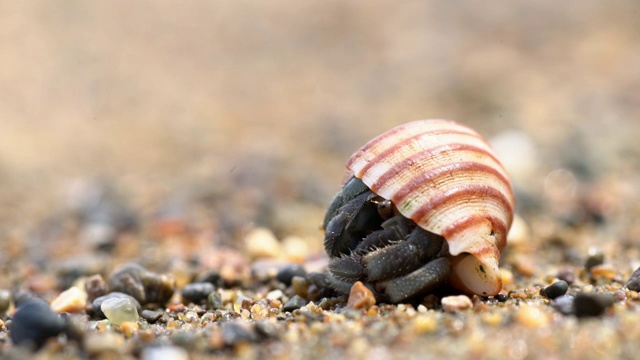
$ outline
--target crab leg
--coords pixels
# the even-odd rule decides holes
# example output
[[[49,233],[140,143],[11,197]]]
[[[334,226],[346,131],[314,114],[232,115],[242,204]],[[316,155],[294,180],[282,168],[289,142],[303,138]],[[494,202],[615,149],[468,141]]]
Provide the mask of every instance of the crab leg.
[[[405,300],[415,295],[428,293],[447,282],[451,270],[450,259],[446,257],[441,257],[434,260],[414,271],[406,275],[378,284],[376,290],[383,292],[387,295],[389,301],[393,303],[397,303]]]

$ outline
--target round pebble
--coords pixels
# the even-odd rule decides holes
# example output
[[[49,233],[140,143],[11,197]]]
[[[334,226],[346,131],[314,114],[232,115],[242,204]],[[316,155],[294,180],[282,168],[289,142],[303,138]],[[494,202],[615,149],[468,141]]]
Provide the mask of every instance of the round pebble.
[[[629,280],[625,285],[629,290],[636,291],[640,291],[640,268],[639,266],[631,275]]]
[[[280,268],[276,276],[276,279],[287,286],[289,286],[292,284],[292,280],[294,276],[303,277],[301,278],[306,278],[307,274],[306,270],[300,265],[296,264],[290,264],[284,266]]]
[[[131,296],[127,294],[119,292],[112,292],[108,294],[97,298],[93,302],[93,307],[94,315],[100,319],[104,319],[105,315],[101,309],[102,303],[107,300],[113,298],[125,298],[133,300],[137,310],[139,313],[141,310],[141,305]]]
[[[248,233],[245,238],[245,244],[247,252],[251,258],[274,258],[280,256],[282,252],[282,248],[281,244],[270,229],[264,228],[256,228]]]
[[[444,310],[448,312],[454,312],[469,309],[473,307],[473,303],[469,297],[465,295],[460,295],[456,296],[449,296],[442,298],[441,303]]]
[[[108,292],[108,287],[106,282],[101,275],[97,274],[87,278],[85,282],[85,290],[87,294],[87,301],[91,303],[97,298],[106,295]]]
[[[114,297],[106,300],[102,302],[101,309],[107,318],[114,324],[119,325],[125,322],[137,322],[139,317],[135,302],[131,299],[122,297],[120,298]]]
[[[560,280],[556,282],[541,290],[540,294],[550,299],[555,299],[560,296],[565,295],[567,291],[569,286],[567,282],[563,280]]]
[[[515,317],[518,322],[528,327],[535,328],[547,325],[550,323],[550,316],[537,307],[528,305],[522,305],[518,310]]]
[[[579,317],[596,317],[604,314],[605,310],[612,305],[615,301],[614,297],[610,294],[592,293],[583,293],[576,294],[573,304],[573,310],[575,315]]]
[[[246,322],[233,321],[222,324],[222,335],[224,343],[228,346],[233,346],[237,345],[241,343],[251,342],[257,340],[257,337],[253,327],[249,325],[250,323]]]
[[[8,290],[4,289],[0,290],[0,314],[6,312],[9,308],[11,304],[11,298],[12,300],[11,292]]]
[[[39,299],[32,299],[24,302],[17,310],[11,323],[10,337],[16,345],[24,345],[28,347],[40,348],[48,339],[54,337],[63,332],[66,326],[64,321],[50,309],[48,304],[44,301]]]
[[[210,283],[204,282],[198,283],[192,283],[185,286],[182,291],[182,297],[188,301],[197,304],[206,301],[210,293],[215,291],[214,285]]]

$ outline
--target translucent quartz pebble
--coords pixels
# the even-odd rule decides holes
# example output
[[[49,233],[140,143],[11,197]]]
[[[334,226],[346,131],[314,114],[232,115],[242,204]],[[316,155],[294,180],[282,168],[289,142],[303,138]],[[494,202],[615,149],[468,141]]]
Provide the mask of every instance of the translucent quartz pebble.
[[[107,318],[114,324],[119,325],[124,322],[137,322],[139,317],[135,304],[130,298],[112,298],[104,301],[101,306],[101,309]]]

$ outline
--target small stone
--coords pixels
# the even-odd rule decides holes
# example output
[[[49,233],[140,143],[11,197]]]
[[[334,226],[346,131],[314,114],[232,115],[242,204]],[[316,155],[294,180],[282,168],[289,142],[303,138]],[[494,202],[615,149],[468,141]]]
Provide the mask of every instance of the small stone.
[[[159,309],[158,311],[150,310],[146,309],[141,312],[140,316],[148,322],[148,323],[152,324],[156,322],[157,322],[164,313],[164,311],[160,311]]]
[[[438,326],[438,320],[433,316],[422,314],[415,317],[413,323],[414,321],[414,328],[416,333],[420,334],[427,333],[431,333],[437,330]]]
[[[101,309],[107,318],[114,324],[119,325],[125,322],[137,322],[139,317],[134,301],[128,298],[111,298],[102,302]]]
[[[604,262],[604,255],[599,249],[595,248],[590,248],[588,251],[588,257],[586,261],[584,266],[586,270],[590,270],[592,267],[603,264]]]
[[[233,321],[231,322],[227,322],[222,324],[222,335],[224,343],[228,346],[235,346],[241,343],[249,343],[257,340],[257,336],[254,331],[254,328],[250,326],[248,322]]]
[[[552,305],[554,309],[565,315],[568,315],[573,313],[573,307],[574,297],[566,295],[564,295],[555,299],[554,303]]]
[[[371,290],[366,287],[361,281],[357,281],[351,288],[350,294],[348,299],[347,306],[351,308],[358,309],[366,309],[376,304],[376,300],[374,295]]]
[[[149,347],[145,348],[142,352],[141,357],[142,360],[188,360],[189,358],[188,352],[182,347],[174,346],[165,346]]]
[[[289,264],[281,267],[276,276],[276,279],[287,286],[289,286],[292,284],[292,280],[294,276],[298,276],[306,279],[307,274],[306,270],[300,265],[296,264]]]
[[[114,332],[100,332],[96,333],[88,333],[84,340],[84,349],[90,356],[94,356],[110,354],[120,354],[123,350],[124,340],[123,336]]]
[[[208,306],[214,310],[223,309],[224,307],[222,299],[222,295],[218,292],[214,291],[208,294],[207,300]]]
[[[182,297],[187,300],[195,304],[198,304],[207,300],[209,294],[215,291],[214,285],[210,283],[204,282],[198,283],[192,283],[185,286],[182,291]]]
[[[523,304],[518,310],[515,317],[517,321],[521,324],[531,328],[535,328],[547,325],[550,323],[550,316],[537,307]]]
[[[283,311],[288,312],[290,312],[300,308],[306,305],[307,301],[301,297],[297,295],[294,295],[283,307]]]
[[[120,324],[121,329],[125,335],[126,337],[130,338],[134,333],[138,331],[140,327],[139,326],[137,322],[135,322],[125,321]]]
[[[10,291],[8,290],[4,289],[0,290],[0,314],[4,313],[10,308],[12,296]]]
[[[67,312],[71,313],[75,313],[80,312],[85,310],[87,303],[87,295],[84,291],[77,287],[72,287],[67,290],[61,293],[52,301],[51,306],[52,310],[58,313]]]
[[[141,311],[141,307],[137,300],[131,296],[127,294],[118,292],[113,292],[106,295],[96,298],[93,302],[93,307],[94,315],[100,319],[104,319],[105,315],[101,309],[102,303],[107,300],[113,298],[125,298],[133,300],[137,310],[139,312]]]
[[[640,291],[640,267],[634,271],[630,277],[629,281],[625,284],[625,287],[633,291]]]
[[[441,303],[444,310],[448,312],[453,312],[470,309],[473,307],[473,303],[469,297],[465,295],[460,295],[456,296],[449,296],[442,298]]]
[[[616,301],[622,301],[626,300],[626,295],[625,291],[619,289],[615,291],[614,292],[614,297]]]
[[[294,294],[301,296],[306,296],[308,291],[309,285],[309,283],[307,279],[303,277],[297,276],[293,276],[292,281],[291,279],[291,284]]]
[[[274,258],[280,256],[282,252],[282,246],[275,236],[272,231],[266,228],[255,228],[248,233],[245,238],[245,242],[246,250],[249,256],[255,259],[258,258]]]
[[[130,295],[136,299],[142,305],[153,303],[163,305],[171,298],[175,289],[175,280],[171,275],[158,274],[148,271],[143,267],[136,263],[130,263],[120,267],[113,271],[108,280],[109,288],[113,291],[125,293]]]
[[[270,301],[278,299],[281,299],[284,295],[284,293],[279,289],[275,290],[273,290],[267,293],[266,295],[266,299],[270,300]]]
[[[556,282],[541,290],[540,294],[550,299],[554,299],[560,296],[565,295],[567,291],[569,286],[567,282],[562,280]]]
[[[64,331],[66,326],[64,321],[50,309],[48,304],[44,301],[39,299],[32,299],[24,302],[16,311],[10,326],[10,336],[15,345],[25,345],[37,349],[41,347],[48,339],[56,336]]]
[[[507,301],[508,299],[508,295],[500,293],[501,294],[497,294],[495,297],[497,301],[502,303]]]
[[[494,326],[499,326],[502,322],[502,314],[499,312],[483,312],[480,317],[482,321],[486,324]]]
[[[596,317],[602,315],[608,307],[610,307],[615,301],[614,297],[610,294],[592,293],[583,293],[585,292],[576,294],[573,304],[573,310],[576,316],[581,317]]]
[[[602,264],[596,265],[591,267],[589,271],[593,279],[602,279],[607,281],[611,281],[617,277],[617,270],[612,266],[608,264]]]
[[[574,283],[576,279],[576,275],[574,271],[571,269],[566,268],[568,269],[563,269],[559,271],[556,275],[557,278],[566,282],[570,285]]]
[[[87,300],[90,304],[97,298],[106,295],[108,292],[108,286],[106,282],[101,275],[97,274],[87,278],[85,282],[85,291],[87,294]]]

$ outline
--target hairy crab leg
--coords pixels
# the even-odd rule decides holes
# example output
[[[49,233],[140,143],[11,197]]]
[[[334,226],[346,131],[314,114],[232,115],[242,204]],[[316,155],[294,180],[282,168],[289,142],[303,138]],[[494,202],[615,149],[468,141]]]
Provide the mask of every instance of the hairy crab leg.
[[[388,301],[394,303],[398,303],[416,295],[430,292],[439,287],[447,282],[451,271],[450,259],[446,257],[441,257],[434,260],[414,271],[406,275],[377,284],[376,290],[386,294]]]
[[[389,279],[404,275],[418,268],[428,260],[436,257],[440,255],[448,254],[448,249],[444,238],[426,231],[420,228],[416,228],[406,240],[385,247],[366,254],[362,259],[362,263],[366,268],[367,279],[371,281],[377,281]]]
[[[365,254],[374,250],[388,246],[393,243],[405,239],[410,232],[415,228],[415,223],[403,216],[395,216],[382,223],[382,229],[374,232],[370,234],[358,245],[354,251],[357,254]]]

